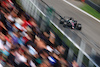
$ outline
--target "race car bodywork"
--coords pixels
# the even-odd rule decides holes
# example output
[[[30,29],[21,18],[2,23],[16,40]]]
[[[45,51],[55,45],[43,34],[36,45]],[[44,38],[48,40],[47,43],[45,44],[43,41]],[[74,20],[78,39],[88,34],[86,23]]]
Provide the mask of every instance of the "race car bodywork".
[[[67,27],[65,26],[72,28],[70,29],[74,29],[81,30],[82,28],[82,27],[80,23],[76,23],[78,22],[71,17],[69,18],[65,18],[60,20],[60,24],[63,24],[63,27]]]

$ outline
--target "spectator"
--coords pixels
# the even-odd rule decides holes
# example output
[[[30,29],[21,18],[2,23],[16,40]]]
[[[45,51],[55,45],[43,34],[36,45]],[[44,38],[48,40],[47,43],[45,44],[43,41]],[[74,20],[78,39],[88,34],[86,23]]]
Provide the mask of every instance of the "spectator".
[[[39,67],[37,66],[42,67],[58,67],[65,66],[65,67],[67,66],[67,62],[62,58],[64,57],[59,57],[59,55],[64,53],[65,49],[63,46],[58,46],[57,48],[53,47],[53,45],[55,41],[55,36],[51,31],[47,32],[50,33],[50,39],[45,37],[41,32],[38,25],[36,24],[35,20],[30,17],[22,10],[20,8],[16,3],[16,2],[13,1],[15,0],[3,0],[0,6],[1,7],[0,10],[0,61],[3,63],[0,63],[0,67],[6,66],[9,67],[7,66],[14,67]],[[46,36],[49,37],[49,35]]]

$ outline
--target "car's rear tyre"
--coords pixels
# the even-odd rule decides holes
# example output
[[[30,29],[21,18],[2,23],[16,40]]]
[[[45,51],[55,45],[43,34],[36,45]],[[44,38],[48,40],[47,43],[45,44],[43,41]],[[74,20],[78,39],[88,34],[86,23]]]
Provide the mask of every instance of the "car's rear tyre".
[[[76,28],[79,30],[83,29],[82,28],[81,24],[79,23],[78,23]]]
[[[63,24],[64,22],[64,20],[62,18],[60,21],[60,24]]]

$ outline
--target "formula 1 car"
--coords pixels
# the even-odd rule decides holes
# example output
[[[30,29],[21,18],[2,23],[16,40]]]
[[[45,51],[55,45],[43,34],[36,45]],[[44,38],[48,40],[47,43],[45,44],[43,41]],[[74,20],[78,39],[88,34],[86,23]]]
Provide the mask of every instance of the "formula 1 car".
[[[63,27],[67,27],[65,26],[72,28],[70,29],[74,29],[81,30],[82,28],[82,27],[80,23],[76,23],[78,22],[71,17],[66,18],[64,17],[65,18],[60,20],[60,24],[63,24]]]

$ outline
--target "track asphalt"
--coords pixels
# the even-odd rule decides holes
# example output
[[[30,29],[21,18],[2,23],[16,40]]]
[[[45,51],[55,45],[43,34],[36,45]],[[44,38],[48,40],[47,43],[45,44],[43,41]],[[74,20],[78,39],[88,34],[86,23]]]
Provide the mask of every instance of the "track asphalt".
[[[65,16],[72,17],[78,21],[78,23],[81,23],[82,25],[82,30],[80,31],[75,30],[75,32],[73,29],[74,32],[78,34],[81,38],[86,39],[86,41],[90,42],[94,44],[94,46],[90,44],[92,48],[93,47],[95,46],[98,47],[99,50],[100,44],[100,35],[99,37],[100,33],[100,29],[99,31],[100,27],[100,23],[95,20],[92,18],[83,13],[69,5],[62,0],[42,0],[45,2],[50,6],[54,8],[56,11],[57,12],[63,17]],[[66,0],[73,4],[77,6],[78,6],[78,7],[83,5],[80,1],[70,0]]]

